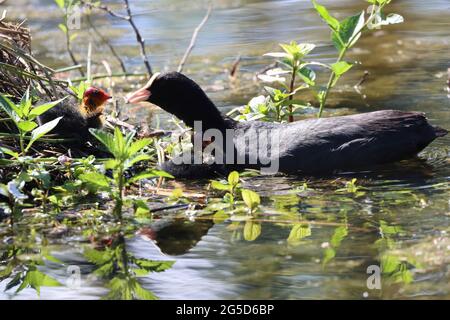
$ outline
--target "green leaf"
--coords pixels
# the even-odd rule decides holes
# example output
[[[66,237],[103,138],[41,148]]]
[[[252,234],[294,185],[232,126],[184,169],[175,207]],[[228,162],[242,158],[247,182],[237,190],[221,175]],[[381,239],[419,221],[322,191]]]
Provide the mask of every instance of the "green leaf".
[[[261,224],[250,220],[247,220],[244,227],[244,239],[248,241],[253,241],[257,239],[261,233]]]
[[[28,87],[25,93],[22,97],[20,103],[20,108],[22,112],[22,116],[24,117],[24,116],[28,115],[30,109],[32,104],[32,99],[30,99],[29,94],[29,89]]]
[[[0,95],[0,105],[2,108],[15,123],[17,123],[20,119],[20,111],[17,107],[10,99],[5,96],[1,94]]]
[[[0,153],[3,153],[8,155],[14,158],[18,158],[19,156],[19,154],[18,153],[11,150],[5,147],[1,147],[0,145]]]
[[[316,76],[315,72],[311,69],[307,67],[302,67],[304,68],[299,69],[297,73],[302,79],[304,82],[310,86],[314,86],[315,84],[315,80]]]
[[[69,41],[73,41],[77,38],[79,34],[77,33],[72,33],[69,38]]]
[[[332,71],[338,76],[340,76],[348,71],[352,66],[352,64],[345,61],[341,61],[331,65]]]
[[[114,154],[116,158],[117,158],[121,157],[124,153],[126,146],[125,140],[123,135],[121,131],[118,127],[115,127],[114,134],[114,149],[116,153]]]
[[[134,165],[134,164],[139,162],[149,160],[153,158],[149,155],[147,154],[140,154],[132,158],[126,162],[126,167],[130,167]]]
[[[62,117],[58,117],[58,118],[44,124],[45,125],[40,126],[32,131],[31,136],[31,138],[26,148],[26,150],[28,150],[34,142],[55,128],[58,124]]]
[[[23,132],[27,132],[31,131],[37,127],[38,125],[38,124],[32,121],[19,121],[17,125],[19,129]]]
[[[311,235],[311,230],[310,225],[297,223],[298,224],[295,224],[291,230],[291,231],[287,240],[288,242],[293,243],[298,242],[304,238],[305,238]]]
[[[135,212],[135,214],[139,216],[148,214],[150,211],[150,210],[146,202],[142,200],[135,200],[133,204]]]
[[[255,192],[251,190],[245,189],[244,188],[241,192],[242,196],[243,199],[248,208],[252,211],[257,208],[260,204],[260,196]]]
[[[336,253],[336,252],[333,248],[329,247],[327,248],[326,248],[324,252],[324,256],[322,264],[324,266],[328,263],[335,257]]]
[[[102,251],[88,248],[84,248],[83,254],[88,261],[98,266],[102,265],[108,262],[112,259],[113,253],[113,252],[106,250],[108,251]]]
[[[225,211],[223,210],[218,210],[213,216],[213,222],[216,224],[222,223],[223,222],[230,218],[229,214],[225,213]]]
[[[235,186],[239,183],[239,173],[236,171],[232,171],[228,176],[228,183],[232,186],[234,187]]]
[[[58,124],[62,117],[58,117],[58,118],[52,120],[35,129],[31,133],[31,137],[30,141],[25,149],[26,150],[30,149],[31,146],[38,140],[43,136],[53,130]]]
[[[227,184],[222,183],[218,181],[211,181],[211,187],[214,189],[224,191],[229,191],[231,188],[231,186]]]
[[[40,271],[34,266],[27,271],[22,283],[15,293],[19,292],[28,286],[34,288],[40,296],[40,288],[43,286],[51,287],[60,286],[62,285],[55,279],[45,274]]]
[[[54,0],[56,4],[57,4],[60,9],[65,9],[65,0]]]
[[[58,26],[61,31],[65,34],[66,34],[68,33],[68,29],[66,25],[62,24],[59,24]]]
[[[149,138],[145,138],[145,139],[138,140],[132,143],[130,147],[129,148],[129,155],[131,156],[133,155],[150,144],[152,141],[153,140]]]
[[[66,99],[66,97],[56,101],[40,105],[35,107],[30,111],[29,116],[30,119],[33,119],[40,115],[41,115],[50,109],[54,107],[61,102]]]
[[[104,188],[108,188],[110,185],[110,178],[100,173],[96,172],[88,172],[90,173],[86,173],[79,175],[79,179],[84,182],[87,183],[100,187]]]
[[[341,226],[337,228],[336,228],[334,233],[330,241],[331,246],[337,249],[348,234],[348,230],[347,226]]]
[[[127,181],[127,184],[130,184],[138,181],[144,179],[154,178],[157,177],[174,178],[173,176],[165,172],[160,170],[156,170],[152,169],[152,170],[145,171],[135,175]]]
[[[175,262],[176,261],[157,261],[146,259],[141,258],[135,260],[135,264],[141,268],[153,272],[162,272],[171,268]]]
[[[324,21],[328,24],[331,29],[336,31],[339,29],[339,25],[340,25],[338,20],[330,15],[328,11],[325,7],[318,4],[317,1],[313,0],[313,4],[316,10]]]
[[[92,128],[89,130],[92,135],[106,147],[111,154],[115,155],[116,153],[114,138],[114,136],[106,132],[99,129],[94,129]]]
[[[337,42],[340,42],[337,48],[340,52],[343,48],[342,45],[348,48],[352,47],[357,41],[361,35],[361,32],[364,26],[365,20],[365,14],[363,10],[360,14],[349,17],[343,20],[340,25],[338,32],[333,32],[332,39],[336,46]],[[339,39],[335,39],[336,36]],[[342,42],[338,41],[341,40]]]
[[[21,284],[22,278],[22,272],[18,272],[10,282],[6,285],[5,290],[6,291]]]
[[[138,298],[142,300],[156,300],[157,298],[153,293],[148,290],[145,289],[135,280],[133,284],[133,289],[136,296]]]

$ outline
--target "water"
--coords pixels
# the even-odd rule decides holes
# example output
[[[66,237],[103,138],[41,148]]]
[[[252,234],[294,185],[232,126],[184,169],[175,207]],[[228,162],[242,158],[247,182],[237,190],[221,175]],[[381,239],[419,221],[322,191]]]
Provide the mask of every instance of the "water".
[[[173,268],[161,273],[153,273],[140,279],[141,285],[163,299],[346,299],[383,298],[450,299],[450,239],[449,136],[433,142],[417,159],[379,168],[370,172],[348,173],[333,177],[268,177],[246,178],[244,183],[263,195],[263,207],[252,222],[262,231],[255,240],[245,232],[245,221],[213,221],[210,216],[188,217],[184,209],[158,212],[157,223],[140,231],[151,235],[152,241],[140,235],[125,238],[126,249],[136,257],[176,261]],[[450,3],[444,0],[428,1],[395,1],[389,10],[405,16],[405,24],[385,28],[367,36],[350,53],[349,60],[362,61],[331,96],[329,113],[351,113],[390,108],[424,111],[432,123],[448,129],[450,100],[445,89],[450,48]],[[328,39],[328,32],[308,1],[216,1],[213,14],[201,33],[185,72],[199,82],[223,111],[242,104],[261,92],[261,86],[253,80],[254,73],[271,62],[261,54],[277,49],[277,43],[295,40],[319,44],[313,58],[330,63],[335,55]],[[175,68],[187,45],[192,31],[203,16],[206,8],[204,2],[168,1],[132,1],[137,23],[148,43],[154,68],[160,70]],[[48,239],[50,252],[65,264],[48,263],[40,269],[65,284],[69,265],[80,265],[81,287],[42,287],[41,298],[96,299],[106,294],[105,281],[87,277],[94,269],[81,254],[86,245],[78,231],[74,230]],[[64,47],[55,28],[60,18],[50,1],[34,1],[34,14],[29,6],[23,7],[33,31],[35,48],[42,59],[64,66]],[[119,51],[127,55],[126,63],[129,68],[142,68],[134,40],[126,24],[98,16],[95,20],[101,30],[110,34]],[[338,18],[365,9],[363,1],[322,1]],[[367,267],[381,264],[396,271],[382,276],[382,289],[367,288]],[[241,57],[239,83],[229,83],[227,72],[238,53]],[[16,296],[10,291],[0,293],[0,298],[36,299],[35,290],[26,289]],[[182,182],[185,188],[206,194],[206,182]],[[353,88],[365,70],[371,72],[359,95]],[[341,190],[355,176],[360,190]],[[306,236],[294,241],[293,228],[300,228]],[[7,228],[1,227],[3,247],[8,247]],[[87,45],[82,34],[77,49],[85,53]],[[106,58],[99,49],[94,55],[96,62]],[[119,83],[119,88],[131,87],[129,83]],[[309,190],[301,190],[304,182],[308,185]],[[162,120],[168,117],[157,111]],[[1,281],[0,290],[8,282]]]

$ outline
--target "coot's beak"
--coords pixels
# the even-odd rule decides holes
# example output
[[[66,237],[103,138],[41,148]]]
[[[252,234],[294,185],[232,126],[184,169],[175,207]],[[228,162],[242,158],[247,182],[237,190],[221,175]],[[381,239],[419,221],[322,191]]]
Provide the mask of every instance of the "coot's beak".
[[[150,97],[151,95],[151,91],[149,90],[152,84],[158,76],[161,73],[155,73],[147,83],[145,86],[138,90],[127,95],[125,98],[126,103],[130,103],[134,104],[147,101]]]
[[[126,103],[130,103],[135,104],[140,102],[144,102],[148,100],[151,95],[151,92],[148,90],[144,88],[142,88],[132,93],[128,94],[125,98]]]

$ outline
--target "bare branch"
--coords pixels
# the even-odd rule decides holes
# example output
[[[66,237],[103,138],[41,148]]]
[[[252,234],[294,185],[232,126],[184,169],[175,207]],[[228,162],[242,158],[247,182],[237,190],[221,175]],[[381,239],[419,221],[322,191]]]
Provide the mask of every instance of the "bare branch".
[[[179,64],[177,71],[181,73],[187,60],[195,45],[197,37],[199,32],[208,20],[213,8],[212,3],[210,3],[207,12],[205,16],[198,26],[196,28],[192,36],[191,41],[182,59]]]
[[[91,19],[90,14],[89,15],[88,13],[87,18],[88,23],[93,31],[101,41],[101,42],[107,46],[120,65],[123,72],[126,73],[127,71],[125,65],[123,61],[118,54],[115,49],[110,43],[107,38],[104,37],[93,23]]]
[[[136,36],[136,39],[140,47],[141,56],[148,73],[151,75],[153,75],[152,69],[147,56],[145,46],[145,41],[142,36],[134,21],[129,4],[129,0],[123,0],[125,9],[128,15],[122,15],[117,13],[105,5],[99,4],[94,4],[89,1],[80,0],[80,3],[92,9],[93,8],[102,10],[114,17],[127,21],[131,26]]]
[[[93,8],[98,9],[104,11],[110,15],[117,18],[124,20],[128,20],[128,17],[124,15],[119,14],[112,10],[108,7],[105,5],[99,3],[94,4],[89,1],[81,0],[79,0],[81,4],[85,5],[86,6],[91,9]]]
[[[145,47],[145,41],[142,37],[137,27],[134,22],[128,0],[124,0],[125,6],[125,8],[128,14],[127,21],[129,22],[133,29],[135,33],[137,42],[138,42],[140,46],[141,56],[143,60],[147,70],[150,76],[154,75],[153,74],[152,69],[148,60]]]

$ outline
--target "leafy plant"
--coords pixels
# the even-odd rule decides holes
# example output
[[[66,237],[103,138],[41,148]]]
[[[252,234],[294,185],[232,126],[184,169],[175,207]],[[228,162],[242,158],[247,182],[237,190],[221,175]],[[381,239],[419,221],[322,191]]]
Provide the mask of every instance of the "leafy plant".
[[[124,194],[125,188],[131,184],[144,179],[159,177],[173,178],[172,176],[162,171],[151,169],[135,174],[128,178],[125,175],[125,171],[137,163],[142,161],[151,159],[150,155],[140,152],[153,141],[147,138],[135,141],[132,141],[136,132],[130,132],[124,136],[120,130],[116,127],[113,135],[95,128],[90,130],[93,136],[104,145],[114,158],[109,160],[105,164],[105,169],[112,170],[112,178],[100,172],[91,172],[79,175],[79,177],[82,181],[94,186],[101,190],[108,191],[117,202],[114,211],[120,218],[124,199]]]
[[[383,10],[392,0],[368,0],[372,5],[369,9],[369,15],[366,19],[365,11],[340,21],[333,17],[324,6],[318,4],[316,0],[312,0],[314,6],[319,15],[327,24],[331,31],[331,38],[334,45],[338,52],[338,57],[335,63],[331,64],[331,73],[325,89],[321,89],[316,93],[319,101],[319,108],[318,117],[321,117],[330,91],[334,87],[341,76],[351,69],[352,64],[344,60],[346,54],[349,49],[354,46],[361,36],[363,32],[373,29],[377,29],[383,25],[394,24],[403,22],[403,18],[397,14],[384,15]]]
[[[241,192],[242,197],[244,202],[249,209],[252,214],[256,209],[257,209],[260,204],[260,196],[255,192],[251,190],[245,189],[244,188]]]
[[[314,50],[315,45],[308,43],[298,43],[293,41],[289,44],[280,44],[283,52],[272,52],[264,55],[275,58],[278,66],[269,70],[257,77],[264,82],[278,84],[281,88],[265,87],[269,97],[260,96],[250,101],[248,105],[232,110],[229,115],[237,113],[236,120],[274,120],[279,122],[287,120],[292,123],[294,114],[298,110],[303,110],[311,106],[308,102],[294,98],[298,92],[305,89],[311,89],[319,104],[318,117],[322,116],[325,105],[330,92],[335,86],[340,78],[352,68],[353,64],[345,60],[348,50],[355,45],[363,33],[370,30],[377,29],[384,25],[395,24],[403,22],[403,18],[397,14],[384,14],[384,8],[392,0],[367,0],[371,5],[368,9],[368,14],[364,12],[346,18],[340,21],[333,17],[325,7],[318,4],[316,0],[312,0],[314,7],[320,16],[327,24],[331,31],[331,39],[338,52],[338,56],[335,62],[329,65],[315,61],[310,61],[305,58]],[[314,67],[321,67],[331,72],[326,85],[316,84],[316,75]]]
[[[211,181],[211,187],[214,189],[223,191],[227,191],[227,192],[224,197],[224,200],[233,206],[234,204],[236,193],[240,188],[239,177],[239,173],[236,171],[232,171],[228,176],[228,177],[227,181]]]
[[[63,263],[50,254],[48,248],[44,247],[37,249],[35,245],[34,229],[28,231],[25,237],[20,234],[15,235],[15,243],[8,244],[4,251],[0,251],[0,281],[9,280],[5,286],[5,291],[10,290],[16,287],[16,294],[29,287],[34,289],[39,297],[41,287],[49,287],[62,286],[57,280],[50,276],[39,270],[39,266],[45,265],[45,260],[60,264]]]
[[[156,261],[142,258],[138,258],[126,251],[125,240],[124,236],[119,236],[113,243],[111,247],[103,250],[90,249],[90,248],[85,249],[84,254],[88,261],[95,264],[97,268],[94,272],[95,275],[105,279],[110,279],[107,285],[110,291],[105,297],[107,299],[121,299],[130,300],[134,299],[153,300],[158,298],[151,292],[143,288],[138,282],[138,278],[145,276],[152,272],[162,272],[172,267],[175,261]]]
[[[89,86],[90,85],[89,82],[85,81],[80,81],[79,86],[69,85],[69,87],[73,92],[76,95],[78,102],[82,102],[84,94],[86,90]]]
[[[20,155],[25,155],[32,145],[43,136],[55,128],[62,117],[57,118],[40,126],[37,124],[37,117],[41,115],[64,100],[65,98],[52,102],[36,106],[32,105],[33,98],[30,95],[28,89],[19,104],[14,104],[9,98],[1,94],[0,95],[0,107],[4,110],[15,125],[19,133]],[[2,147],[2,152],[6,153],[15,158],[18,158],[19,154],[15,153],[8,149]],[[28,144],[25,145],[25,139],[29,140]]]

